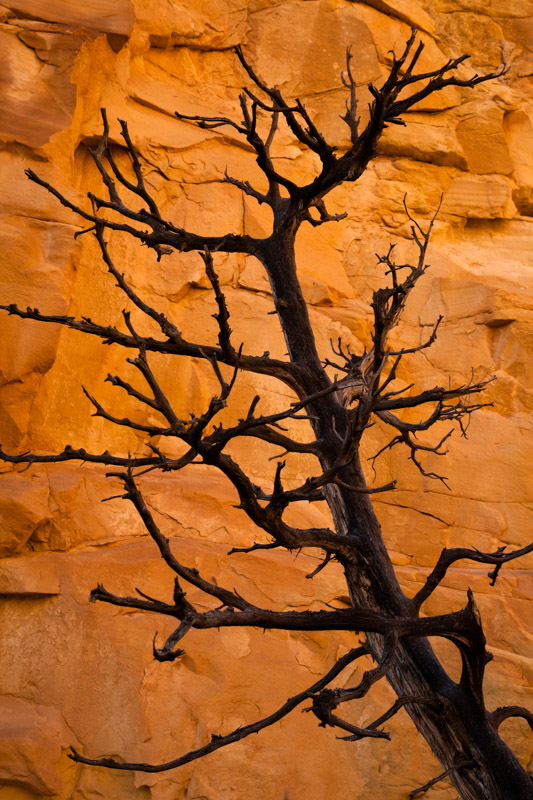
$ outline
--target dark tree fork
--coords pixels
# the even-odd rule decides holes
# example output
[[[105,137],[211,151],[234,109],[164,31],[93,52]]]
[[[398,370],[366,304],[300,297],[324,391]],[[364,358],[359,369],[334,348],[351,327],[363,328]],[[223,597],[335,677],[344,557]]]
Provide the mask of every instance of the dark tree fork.
[[[174,597],[166,603],[138,591],[135,597],[116,596],[99,584],[90,599],[175,617],[177,628],[153,654],[158,661],[171,661],[182,656],[181,642],[189,630],[241,626],[298,631],[349,631],[366,633],[366,640],[337,661],[327,674],[269,716],[223,736],[214,734],[205,745],[163,764],[134,763],[106,758],[91,759],[73,750],[70,757],[76,762],[122,770],[162,772],[192,761],[275,723],[306,701],[321,726],[337,727],[350,742],[366,737],[390,738],[381,726],[404,707],[442,764],[444,772],[410,794],[416,797],[447,776],[464,800],[524,800],[533,798],[533,781],[498,734],[498,725],[510,716],[525,718],[533,728],[533,714],[515,705],[489,712],[483,700],[483,674],[489,655],[472,592],[463,610],[435,617],[419,617],[421,606],[441,582],[449,567],[463,558],[492,566],[492,584],[504,563],[533,551],[533,543],[517,551],[485,553],[469,548],[445,549],[416,597],[408,598],[398,584],[369,495],[394,488],[394,483],[376,488],[366,487],[359,452],[362,435],[376,416],[392,433],[385,450],[401,443],[424,476],[446,480],[424,467],[425,453],[441,454],[449,432],[434,445],[422,444],[416,435],[446,421],[457,422],[463,434],[470,414],[484,404],[476,399],[488,383],[470,379],[460,386],[420,391],[394,388],[398,365],[405,356],[432,345],[440,319],[428,339],[417,347],[393,350],[388,336],[399,320],[409,293],[424,274],[433,219],[425,230],[408,214],[418,255],[415,264],[396,264],[392,247],[381,259],[389,285],[373,293],[373,335],[366,352],[354,355],[340,341],[331,359],[321,362],[297,274],[294,247],[296,234],[304,221],[317,226],[346,216],[328,213],[324,198],[339,184],[358,180],[375,154],[379,138],[387,124],[404,124],[400,116],[421,100],[448,86],[470,87],[500,77],[505,71],[460,80],[456,71],[468,56],[451,60],[435,72],[415,72],[424,44],[415,44],[414,30],[401,56],[393,55],[390,73],[380,88],[369,85],[373,99],[364,129],[360,124],[350,51],[342,80],[349,93],[344,115],[351,143],[342,153],[323,137],[299,99],[291,103],[257,76],[239,47],[235,51],[250,80],[240,97],[242,119],[175,115],[211,131],[230,126],[250,143],[266,181],[264,191],[227,174],[224,180],[273,210],[272,234],[263,240],[246,235],[205,236],[184,230],[164,218],[144,181],[141,162],[124,121],[119,124],[132,167],[126,175],[113,156],[105,111],[103,137],[91,154],[107,191],[107,198],[89,194],[90,211],[75,204],[29,169],[27,176],[88,222],[108,269],[130,304],[157,324],[160,338],[139,335],[129,312],[124,312],[124,330],[81,318],[47,315],[36,309],[5,305],[1,308],[20,317],[60,324],[125,348],[146,383],[146,395],[116,375],[107,379],[161,416],[159,425],[116,417],[88,394],[97,416],[147,435],[147,455],[132,458],[68,447],[54,455],[0,453],[5,462],[27,464],[81,460],[107,465],[124,486],[122,497],[132,503],[175,577]],[[255,605],[236,592],[212,583],[181,562],[156,523],[143,497],[138,477],[149,471],[175,472],[199,462],[220,470],[236,488],[242,510],[270,539],[231,553],[276,548],[319,548],[325,556],[318,570],[335,558],[343,568],[353,607],[344,610],[275,612]],[[105,238],[107,231],[122,231],[155,251],[158,259],[173,251],[199,251],[213,290],[219,334],[217,344],[190,342],[167,316],[143,301],[113,262]],[[250,355],[232,339],[227,303],[215,270],[214,257],[218,252],[253,255],[265,267],[288,352],[288,360]],[[151,368],[148,355],[153,352],[207,360],[221,387],[202,414],[179,419]],[[307,453],[316,458],[317,473],[295,488],[283,487],[283,461],[278,462],[270,493],[257,486],[227,450],[236,437],[252,437],[280,447],[286,453]],[[217,414],[226,407],[239,370],[275,377],[294,392],[296,399],[282,412],[262,416],[258,410],[260,398],[255,396],[245,417],[229,427],[217,423]],[[279,123],[285,123],[299,143],[317,156],[321,165],[314,178],[301,187],[283,174],[270,149]],[[386,678],[396,692],[398,701],[370,724],[360,728],[342,718],[342,705],[365,695],[376,681]],[[331,529],[296,529],[283,518],[292,502],[327,500],[333,521]],[[462,671],[459,683],[451,679],[429,645],[432,635],[452,640],[462,655]],[[343,669],[367,654],[376,662],[355,687],[330,688]],[[313,433],[310,442],[295,441],[280,422],[301,419]],[[187,598],[186,584],[213,597],[213,609],[200,612]],[[181,458],[165,455],[164,436],[180,439],[185,445]],[[425,409],[418,423],[404,421],[403,409]],[[123,201],[124,189],[138,197],[138,211]],[[157,447],[149,439],[162,436]],[[343,379],[331,379],[332,369]]]

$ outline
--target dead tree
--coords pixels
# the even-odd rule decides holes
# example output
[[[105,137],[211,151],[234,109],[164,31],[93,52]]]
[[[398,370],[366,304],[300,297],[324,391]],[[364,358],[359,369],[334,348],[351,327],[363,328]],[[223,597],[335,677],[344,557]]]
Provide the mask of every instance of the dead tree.
[[[26,174],[89,224],[85,232],[94,234],[109,272],[128,301],[161,329],[159,338],[139,335],[129,311],[122,330],[85,318],[47,315],[36,309],[5,305],[1,308],[19,317],[59,324],[122,347],[146,382],[146,394],[116,375],[107,379],[161,417],[158,425],[115,416],[89,394],[97,416],[146,435],[148,454],[135,458],[70,448],[53,455],[0,453],[2,460],[20,465],[78,460],[105,465],[124,486],[122,497],[134,507],[175,578],[173,598],[164,601],[144,595],[120,597],[98,584],[89,599],[174,617],[176,629],[153,654],[157,661],[171,661],[183,655],[182,642],[189,630],[242,626],[293,631],[351,631],[355,645],[322,678],[265,718],[222,736],[214,734],[203,746],[160,765],[89,757],[72,749],[71,759],[82,764],[155,773],[177,768],[277,722],[295,708],[307,702],[321,725],[340,729],[351,742],[366,737],[389,738],[381,726],[403,707],[444,767],[442,774],[411,794],[413,798],[448,775],[463,800],[532,800],[533,781],[498,734],[498,725],[509,716],[523,716],[533,728],[533,714],[515,705],[489,712],[482,696],[484,668],[490,658],[474,598],[470,590],[463,610],[434,617],[419,616],[421,608],[454,563],[464,559],[492,566],[489,576],[494,583],[503,564],[533,551],[533,544],[514,551],[481,552],[470,547],[446,549],[414,598],[401,591],[369,495],[393,489],[393,484],[368,489],[363,473],[359,448],[363,435],[375,417],[392,433],[386,448],[402,445],[423,475],[439,479],[423,465],[425,453],[441,453],[449,432],[435,444],[423,444],[416,436],[443,422],[457,423],[462,429],[470,414],[484,405],[478,398],[488,382],[471,379],[458,386],[423,390],[394,388],[399,363],[408,355],[432,345],[440,319],[428,340],[416,347],[395,350],[388,341],[412,289],[424,274],[433,219],[426,229],[409,216],[418,256],[414,263],[396,264],[393,249],[380,259],[388,284],[373,293],[373,332],[365,352],[356,354],[339,343],[332,358],[321,362],[296,270],[295,239],[301,224],[321,225],[346,215],[328,213],[324,197],[342,182],[356,182],[376,153],[377,143],[386,125],[403,123],[402,114],[425,98],[448,86],[472,87],[502,75],[504,71],[461,79],[456,72],[467,56],[455,58],[432,72],[415,72],[424,44],[416,45],[414,30],[401,56],[393,55],[389,74],[380,87],[369,85],[373,98],[364,128],[360,123],[351,53],[342,80],[348,95],[343,119],[349,129],[350,145],[342,151],[325,139],[300,100],[288,102],[280,91],[263,83],[238,47],[235,52],[250,80],[240,97],[242,122],[227,117],[177,116],[211,131],[230,127],[249,142],[266,180],[263,191],[227,174],[224,180],[272,210],[272,233],[264,238],[242,235],[207,236],[187,231],[163,217],[145,182],[141,161],[124,121],[119,124],[132,166],[125,174],[113,156],[105,110],[101,142],[91,153],[107,191],[107,198],[89,194],[90,206],[79,207],[31,170]],[[320,550],[324,555],[319,570],[334,558],[342,565],[352,605],[340,610],[281,612],[258,607],[236,592],[206,580],[198,571],[186,566],[159,528],[143,497],[140,476],[149,471],[176,472],[200,462],[222,472],[238,492],[241,509],[269,539],[231,553],[275,548]],[[113,231],[122,231],[153,250],[158,259],[173,251],[196,251],[203,260],[217,310],[218,343],[191,342],[167,316],[143,300],[113,261],[105,237]],[[287,349],[287,360],[250,354],[232,338],[227,303],[214,266],[218,253],[239,253],[255,257],[265,268]],[[221,387],[203,412],[180,420],[150,365],[152,352],[205,360]],[[318,472],[295,488],[283,487],[283,461],[278,461],[270,491],[260,488],[228,452],[228,446],[239,437],[251,437],[282,448],[285,453],[307,453],[315,458]],[[293,391],[295,400],[279,413],[260,414],[260,396],[254,397],[245,416],[233,425],[218,424],[217,415],[228,403],[239,371],[271,376]],[[307,185],[298,185],[282,173],[270,150],[279,122],[286,124],[301,147],[317,155],[320,168]],[[380,680],[387,679],[399,699],[368,726],[359,727],[343,719],[341,706],[362,697]],[[295,502],[325,500],[331,512],[332,528],[297,529],[286,521],[285,512]],[[428,636],[450,639],[460,652],[463,667],[459,681],[452,680],[432,650]],[[333,689],[334,681],[349,664],[369,653],[376,663],[356,686]],[[186,586],[196,587],[214,600],[212,609],[200,612],[187,597]],[[301,421],[313,433],[308,441],[295,440],[280,423],[287,420]],[[179,439],[185,446],[181,457],[172,457],[150,437]],[[405,422],[404,409],[421,409],[420,422]],[[138,198],[138,211],[123,201],[124,189]],[[366,633],[365,644],[356,644],[358,631]]]

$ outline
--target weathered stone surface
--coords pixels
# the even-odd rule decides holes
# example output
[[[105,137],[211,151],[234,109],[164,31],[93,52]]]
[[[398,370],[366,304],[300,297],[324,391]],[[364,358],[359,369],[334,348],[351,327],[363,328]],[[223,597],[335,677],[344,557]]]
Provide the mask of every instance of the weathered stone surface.
[[[503,129],[504,113],[503,109],[492,107],[484,110],[476,109],[474,115],[463,115],[456,129],[457,138],[465,153],[469,171],[478,174],[492,174],[496,172],[500,174],[507,175],[513,171],[513,163],[511,159]]]
[[[205,49],[226,49],[239,43],[245,34],[246,20],[246,5],[238,0],[231,0],[221,3],[216,0],[194,0],[183,5],[178,5],[171,2],[162,2],[154,13],[154,4],[148,0],[134,0],[135,21],[149,34],[151,43],[156,47],[167,48],[182,46]]]
[[[404,386],[467,381],[472,365],[480,378],[496,375],[486,394],[493,406],[474,417],[466,440],[453,435],[446,460],[428,457],[425,465],[446,475],[453,491],[422,477],[397,447],[376,462],[376,484],[398,479],[397,492],[377,497],[376,505],[402,586],[414,595],[444,546],[514,547],[528,543],[532,524],[531,480],[533,207],[531,6],[529,0],[368,0],[219,1],[10,0],[0,7],[1,77],[0,167],[4,182],[0,224],[5,257],[0,276],[1,300],[122,326],[124,301],[106,273],[90,236],[72,241],[84,223],[22,176],[29,167],[83,205],[85,191],[101,192],[99,176],[88,152],[101,131],[100,107],[108,107],[113,150],[122,169],[130,169],[120,144],[118,117],[126,120],[162,209],[175,223],[199,232],[269,235],[270,213],[221,181],[225,173],[265,186],[252,154],[232,129],[204,132],[173,113],[240,116],[238,95],[245,78],[230,47],[242,42],[259,73],[305,103],[317,124],[343,147],[348,143],[339,78],[348,45],[352,45],[363,125],[370,81],[379,82],[414,24],[426,45],[418,66],[427,71],[464,52],[472,54],[459,76],[497,69],[503,56],[510,69],[504,77],[471,92],[455,87],[419,105],[383,136],[378,156],[360,181],[333,192],[328,210],[349,215],[342,223],[301,231],[298,250],[301,278],[321,356],[328,357],[339,336],[359,352],[369,342],[372,291],[384,280],[374,255],[395,244],[399,260],[412,255],[403,197],[416,219],[429,219],[444,196],[430,252],[431,269],[408,306],[395,345],[412,347],[426,338],[440,314],[444,318],[436,345],[401,365],[398,375]],[[162,761],[262,715],[314,680],[354,641],[351,637],[250,631],[193,632],[180,663],[156,664],[150,643],[171,631],[167,621],[87,602],[97,581],[119,593],[170,597],[172,581],[128,502],[99,502],[120,489],[97,468],[60,463],[19,474],[4,465],[0,479],[0,714],[0,800],[198,800],[202,799],[401,800],[441,770],[403,713],[388,723],[393,742],[341,742],[300,713],[250,739],[173,773],[149,776],[76,767],[65,754],[71,743],[88,753]],[[78,333],[0,316],[0,441],[5,449],[55,452],[68,443],[95,451],[146,453],[143,437],[93,417],[82,384],[114,413],[146,421],[145,411],[105,380],[109,372],[137,381],[122,354]],[[192,467],[177,478],[144,476],[148,503],[185,563],[273,608],[318,608],[347,601],[339,565],[330,565],[311,581],[304,578],[318,563],[318,554],[293,556],[277,553],[226,556],[228,549],[263,539],[237,508],[232,487],[204,467]],[[531,614],[533,557],[507,565],[492,588],[484,570],[464,562],[451,569],[424,611],[435,614],[464,606],[467,586],[474,590],[494,660],[487,669],[488,708],[509,703],[530,704],[533,657]],[[215,342],[214,302],[198,254],[173,254],[157,262],[152,252],[113,235],[110,252],[137,290],[176,321],[191,340]],[[254,259],[216,254],[216,266],[227,296],[235,337],[253,353],[284,357],[285,342],[274,317],[270,286]],[[203,412],[217,384],[203,364],[157,357],[150,360],[180,416]],[[286,407],[294,397],[271,379],[239,375],[225,420],[241,417],[257,392],[265,414]],[[300,182],[312,179],[318,166],[282,129],[274,154],[287,174]],[[275,449],[243,441],[232,451],[261,485],[271,485]],[[392,703],[391,689],[381,684],[347,712],[354,723],[369,722]],[[501,729],[526,766],[533,764],[533,744],[522,722],[508,721]],[[301,504],[292,518],[297,525],[329,525],[326,508]],[[317,470],[310,457],[289,457],[284,475],[290,484]],[[451,644],[434,644],[452,674],[458,674],[457,653]],[[367,456],[386,444],[386,432],[377,426],[368,432]],[[444,782],[433,790],[444,800],[454,799]],[[366,663],[344,678],[345,686],[360,678]],[[289,431],[305,437],[304,424],[293,422]],[[175,456],[180,447],[165,441],[166,452]]]
[[[7,556],[20,551],[39,526],[43,524],[49,517],[50,513],[48,502],[49,494],[48,487],[43,481],[31,480],[20,475],[8,474],[0,478],[1,491],[0,508],[0,553],[2,557]]]
[[[409,117],[409,136],[406,137],[402,127],[393,125],[386,130],[381,142],[384,153],[391,156],[403,156],[421,162],[425,162],[438,165],[447,165],[465,169],[467,165],[467,161],[462,144],[457,133],[450,129],[449,118],[443,114],[433,114],[429,119],[427,115],[412,112]]]
[[[41,46],[41,51],[47,46],[43,41],[37,45],[35,41],[26,36],[24,40],[17,36],[18,31],[16,25],[3,25],[0,31],[0,45],[3,55],[0,76],[0,88],[3,111],[0,129],[0,136],[32,146],[38,146],[46,143],[51,136],[68,125],[75,100],[75,96],[70,87],[68,93],[55,90],[56,68],[45,63],[34,50],[36,46]],[[28,126],[28,115],[32,117],[32,125]]]
[[[75,0],[8,0],[6,5],[15,12],[16,16],[33,20],[44,20],[48,22],[59,23],[75,30],[84,29],[128,35],[131,31],[135,18],[133,5],[131,0],[90,0],[80,3]]]
[[[502,176],[495,175],[479,178],[472,176],[454,178],[445,196],[444,211],[462,217],[484,219],[491,219],[512,218],[516,213],[516,208],[512,200],[512,184]]]
[[[414,0],[401,0],[395,3],[387,2],[387,0],[370,0],[367,4],[392,17],[403,21],[416,28],[432,35],[435,31],[435,22],[429,14],[424,10],[424,6]]]
[[[45,596],[58,594],[60,590],[58,574],[54,564],[40,557],[33,558],[23,557],[19,558],[2,559],[0,563],[0,595],[34,595]]]
[[[15,696],[0,697],[0,798],[20,798],[32,796],[56,796],[62,792],[64,783],[56,767],[61,755],[61,750],[69,745],[72,739],[72,733],[67,729],[61,714],[56,708],[33,703]]]
[[[503,121],[503,129],[513,164],[514,177],[518,187],[513,191],[513,199],[520,213],[526,216],[533,216],[533,156],[527,144],[533,136],[533,127],[532,116],[521,110],[515,110],[506,114]]]

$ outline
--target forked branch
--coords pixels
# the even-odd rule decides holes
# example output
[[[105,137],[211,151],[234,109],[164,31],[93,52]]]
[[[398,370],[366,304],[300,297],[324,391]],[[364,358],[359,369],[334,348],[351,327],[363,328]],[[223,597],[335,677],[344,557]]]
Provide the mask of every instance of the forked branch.
[[[457,548],[443,549],[437,563],[426,580],[425,584],[412,599],[413,604],[418,610],[441,583],[450,567],[457,562],[463,559],[489,565],[494,565],[495,569],[488,574],[492,585],[494,585],[502,565],[533,552],[533,543],[522,548],[506,553],[507,546],[500,546],[495,552],[489,553],[470,548]]]

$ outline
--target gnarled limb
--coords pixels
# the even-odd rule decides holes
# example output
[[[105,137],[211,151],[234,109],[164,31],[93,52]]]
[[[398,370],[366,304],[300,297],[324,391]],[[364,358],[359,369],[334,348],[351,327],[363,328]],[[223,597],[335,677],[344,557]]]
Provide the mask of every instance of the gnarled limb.
[[[166,471],[177,471],[195,462],[196,451],[190,450],[180,458],[172,459],[156,452],[156,455],[143,457],[139,456],[115,456],[106,451],[100,454],[90,453],[83,448],[74,448],[68,445],[61,452],[54,454],[38,454],[28,451],[18,454],[11,454],[4,451],[0,445],[0,459],[6,463],[23,464],[28,468],[33,464],[46,463],[60,463],[70,461],[78,461],[99,464],[114,467],[121,467],[135,469],[144,467]]]
[[[492,553],[486,553],[470,548],[444,548],[435,566],[423,586],[412,599],[413,606],[418,610],[421,606],[431,595],[443,580],[450,566],[459,561],[464,559],[484,564],[495,565],[495,570],[488,575],[492,580],[491,585],[494,585],[498,574],[497,570],[504,564],[533,552],[533,543],[510,552],[505,552],[507,546],[502,546]]]
[[[106,208],[134,221],[149,227],[140,229],[126,223],[116,222],[93,213],[86,212],[78,205],[69,200],[49,183],[40,177],[33,170],[28,169],[25,174],[33,182],[43,187],[58,199],[62,205],[93,224],[85,233],[94,230],[95,224],[107,229],[126,233],[159,253],[160,248],[167,247],[183,252],[198,250],[202,252],[206,246],[211,251],[234,253],[258,254],[258,241],[249,236],[236,234],[228,234],[221,236],[205,236],[194,234],[165,221],[164,227],[148,213],[135,212],[120,203],[106,201],[91,194],[88,197],[100,208]]]
[[[84,757],[72,747],[69,756],[76,763],[113,768],[119,770],[133,771],[137,770],[150,773],[156,773],[176,768],[205,756],[223,747],[243,739],[279,721],[315,693],[320,691],[335,679],[342,671],[346,667],[358,658],[366,654],[366,648],[360,647],[351,650],[337,661],[331,669],[321,678],[311,686],[291,698],[277,710],[268,716],[252,724],[238,728],[224,736],[213,734],[209,743],[180,757],[159,765],[143,763],[121,762],[109,758],[91,759]]]
[[[442,387],[436,387],[424,391],[416,395],[403,398],[389,399],[384,399],[378,402],[375,407],[375,411],[388,411],[415,407],[434,402],[438,403],[451,399],[459,398],[484,391],[485,387],[494,380],[492,378],[487,380],[475,382],[473,380],[454,388],[446,389]]]
[[[422,786],[411,791],[409,795],[410,800],[413,800],[425,793],[432,787],[446,778],[459,770],[475,767],[475,762],[464,758],[459,760],[452,766]]]
[[[440,209],[440,204],[433,216],[426,231],[410,216],[404,195],[404,206],[406,213],[412,224],[412,237],[418,248],[418,259],[416,265],[405,264],[397,265],[392,258],[392,245],[385,257],[379,258],[379,262],[385,264],[388,268],[386,274],[390,274],[392,279],[392,287],[379,289],[373,293],[372,307],[374,314],[374,329],[372,337],[373,370],[375,374],[379,372],[386,354],[385,350],[388,335],[397,323],[410,293],[427,269],[426,256],[434,224]],[[399,283],[398,276],[401,270],[407,270],[407,277]],[[435,328],[433,338],[430,338],[431,344],[436,334]]]
[[[247,601],[236,592],[231,591],[203,579],[197,570],[185,567],[172,555],[168,557],[164,555],[165,560],[179,576],[223,604],[223,608],[200,612],[190,606],[184,611],[182,605],[170,605],[157,600],[145,600],[130,596],[117,596],[99,585],[91,593],[90,599],[122,607],[149,611],[188,620],[190,627],[200,630],[240,627],[254,627],[264,630],[311,631],[363,631],[369,633],[378,633],[395,642],[404,637],[437,636],[448,638],[460,647],[473,646],[471,640],[476,631],[472,624],[468,606],[460,611],[428,618],[398,617],[392,620],[373,610],[360,607],[327,611],[274,611],[258,607]],[[334,707],[342,703],[363,697],[374,683],[385,675],[390,667],[394,654],[394,648],[389,648],[385,653],[377,667],[365,673],[361,682],[356,687],[336,690]]]
[[[491,719],[496,728],[497,728],[506,720],[510,718],[523,718],[528,724],[533,731],[533,713],[529,710],[523,707],[514,705],[515,706],[508,706],[500,707],[491,713]]]
[[[45,315],[36,308],[21,309],[14,303],[4,305],[0,304],[0,309],[20,318],[58,324],[80,332],[92,335],[102,339],[104,344],[116,344],[128,349],[138,349],[140,342],[148,352],[196,358],[214,358],[221,363],[235,366],[236,357],[227,358],[219,347],[192,343],[185,340],[179,342],[168,340],[159,340],[152,337],[143,337],[137,338],[118,330],[116,327],[100,325],[87,318],[78,320],[66,315]],[[253,356],[242,353],[238,363],[240,369],[274,377],[293,388],[298,385],[297,370],[286,362],[263,356]]]
[[[388,78],[379,89],[370,83],[369,88],[374,98],[370,111],[370,118],[364,130],[359,134],[354,81],[342,79],[351,94],[344,120],[351,130],[352,146],[338,159],[333,153],[323,163],[323,169],[313,182],[302,188],[300,196],[306,208],[344,181],[357,181],[376,152],[376,145],[385,127],[389,124],[405,124],[399,117],[420,101],[449,86],[473,87],[481,83],[499,78],[504,74],[506,68],[481,76],[476,74],[469,79],[459,79],[453,73],[469,56],[464,56],[448,62],[438,70],[415,74],[414,69],[424,47],[421,41],[413,53],[417,31],[413,30],[402,54],[398,58],[394,54]],[[424,86],[411,94],[409,86],[426,81]]]
[[[428,696],[404,696],[397,699],[391,707],[371,723],[365,727],[365,730],[373,730],[394,716],[403,708],[407,705],[422,705],[429,706],[437,710],[440,710],[440,704],[434,697]],[[348,741],[358,741],[360,737],[356,735],[342,738]]]

